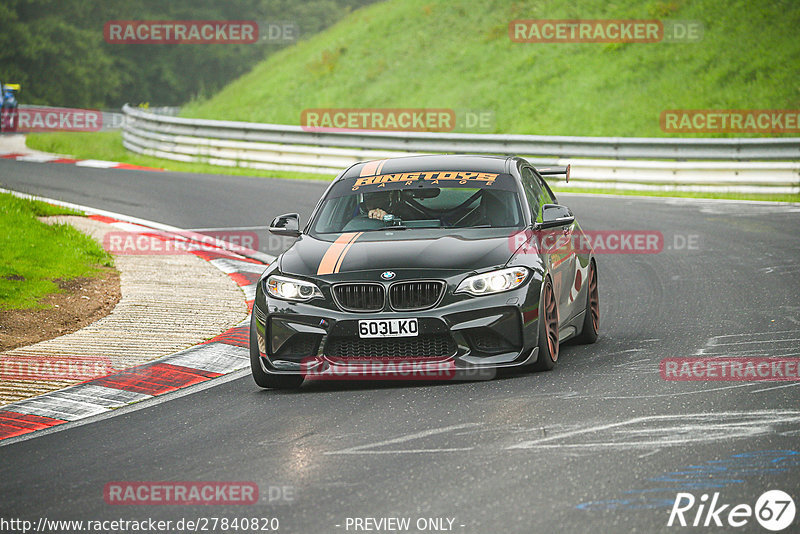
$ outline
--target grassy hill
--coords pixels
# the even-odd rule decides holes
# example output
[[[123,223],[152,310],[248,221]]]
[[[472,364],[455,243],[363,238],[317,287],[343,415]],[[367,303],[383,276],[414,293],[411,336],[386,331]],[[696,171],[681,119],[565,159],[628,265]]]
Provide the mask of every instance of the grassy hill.
[[[800,4],[795,0],[617,0],[612,3],[602,0],[474,1],[469,3],[446,0],[390,0],[358,10],[333,27],[270,57],[208,100],[193,102],[183,108],[183,116],[299,125],[301,110],[308,108],[341,107],[418,107],[492,110],[496,116],[495,132],[593,136],[668,136],[659,129],[659,113],[666,109],[800,109]],[[704,38],[698,43],[552,44],[511,42],[507,24],[514,19],[671,19],[703,21]]]

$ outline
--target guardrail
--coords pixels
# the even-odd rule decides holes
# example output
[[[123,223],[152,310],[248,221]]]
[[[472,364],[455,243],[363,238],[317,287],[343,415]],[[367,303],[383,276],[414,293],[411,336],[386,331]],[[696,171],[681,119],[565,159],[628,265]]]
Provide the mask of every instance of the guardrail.
[[[800,192],[800,138],[592,138],[582,137],[411,132],[312,132],[297,126],[182,118],[155,114],[125,105],[122,110],[126,117],[123,129],[123,145],[133,152],[179,161],[200,162],[223,166],[333,174],[357,161],[426,153],[462,153],[520,155],[529,157],[533,163],[550,165],[572,163],[572,182],[579,186],[648,189],[675,189],[759,192],[763,190],[779,193]],[[671,161],[641,161],[645,159]]]

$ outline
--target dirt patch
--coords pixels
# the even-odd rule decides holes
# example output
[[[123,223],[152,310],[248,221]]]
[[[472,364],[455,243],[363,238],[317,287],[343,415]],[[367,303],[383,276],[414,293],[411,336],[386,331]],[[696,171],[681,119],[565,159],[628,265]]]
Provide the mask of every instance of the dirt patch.
[[[82,277],[67,281],[55,280],[63,292],[46,296],[40,302],[51,307],[46,309],[0,310],[0,352],[50,339],[76,331],[109,314],[121,298],[119,273],[113,268],[103,268],[97,276],[90,278]]]

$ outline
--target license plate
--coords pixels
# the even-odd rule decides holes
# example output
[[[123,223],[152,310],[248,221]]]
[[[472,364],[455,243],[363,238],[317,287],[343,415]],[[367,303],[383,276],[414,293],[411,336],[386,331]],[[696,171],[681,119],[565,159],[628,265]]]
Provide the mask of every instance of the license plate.
[[[412,337],[418,335],[418,322],[416,318],[411,318],[407,319],[395,319],[359,320],[359,334],[360,338],[376,338],[399,337]]]

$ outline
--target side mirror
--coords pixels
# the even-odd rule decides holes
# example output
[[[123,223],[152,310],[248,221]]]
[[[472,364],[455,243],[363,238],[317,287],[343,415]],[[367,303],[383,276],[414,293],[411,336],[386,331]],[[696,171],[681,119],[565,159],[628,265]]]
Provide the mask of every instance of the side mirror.
[[[565,206],[554,204],[546,204],[542,206],[542,222],[537,224],[537,229],[543,229],[561,227],[570,225],[574,222],[575,218],[570,209]]]
[[[291,213],[287,214],[281,215],[273,219],[269,226],[269,231],[273,234],[291,237],[297,237],[301,235],[299,228],[299,213]]]

